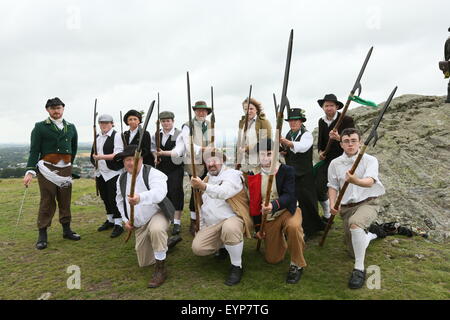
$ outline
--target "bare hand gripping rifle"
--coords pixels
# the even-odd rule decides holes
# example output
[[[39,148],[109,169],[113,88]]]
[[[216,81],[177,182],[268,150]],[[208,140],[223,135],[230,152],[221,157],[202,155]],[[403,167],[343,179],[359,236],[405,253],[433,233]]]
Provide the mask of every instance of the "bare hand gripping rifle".
[[[365,60],[352,89],[346,103],[336,124],[333,130],[337,132],[339,129],[343,121],[345,115],[352,100],[352,99],[355,95],[356,91],[358,91],[357,97],[358,96],[360,96],[362,88],[360,81],[364,73],[369,60],[373,50],[373,47],[371,47],[368,52],[366,56]],[[326,157],[326,155],[329,151],[331,147],[332,139],[329,139],[325,149],[323,152],[323,157]]]
[[[277,115],[277,122],[276,126],[275,139],[272,148],[272,155],[270,173],[266,190],[264,204],[267,207],[269,203],[272,190],[273,181],[276,173],[275,170],[276,170],[279,156],[279,147],[282,128],[283,122],[283,116],[285,108],[289,106],[289,103],[287,97],[287,91],[289,76],[290,66],[292,53],[293,37],[293,30],[291,30],[288,45],[288,49],[283,83],[281,103],[279,107],[276,107]],[[263,213],[260,230],[263,234],[266,217]],[[262,240],[258,239],[257,245],[257,249],[259,252],[261,244],[261,241]],[[274,94],[274,101],[276,106],[275,96]]]
[[[190,131],[190,153],[192,173],[192,178],[197,178],[196,168],[195,164],[194,143],[194,127],[191,108],[190,84],[189,76],[189,72],[187,72],[187,82],[188,104],[189,125]],[[194,204],[196,216],[196,232],[198,232],[200,228],[200,194],[197,189],[193,188],[191,189],[194,194]]]
[[[248,120],[249,116],[250,102],[252,90],[252,85],[250,85],[249,94],[247,100],[247,107],[246,114],[244,120],[244,122],[243,131],[238,142],[236,153],[236,161],[235,168],[236,170],[240,170],[242,164],[241,163],[244,156],[246,152],[241,152],[240,149],[245,146],[246,142],[246,138],[248,127]]]
[[[382,119],[384,114],[389,106],[398,87],[395,87],[388,98],[383,108],[380,112],[375,122],[369,135],[361,149],[357,157],[350,170],[350,173],[353,174],[358,166],[365,152],[367,147],[373,138],[374,140],[373,147],[378,140],[377,129]],[[339,207],[345,192],[349,184],[350,183],[346,181],[340,191],[337,199],[334,205],[334,210],[339,210]],[[335,215],[331,215],[331,216],[328,222],[322,238],[319,244],[322,247],[333,222]]]
[[[142,147],[143,138],[145,133],[154,107],[155,101],[153,100],[149,108],[143,127],[140,131],[139,143],[134,155],[134,164],[133,168],[131,181],[130,192],[129,196],[134,198],[136,181],[138,171],[138,167],[139,161],[141,157]],[[130,205],[130,217],[129,221],[131,226],[134,226],[134,205]],[[132,231],[129,231],[125,240],[127,243],[132,233]],[[123,200],[127,202],[126,195],[123,195],[125,199]]]

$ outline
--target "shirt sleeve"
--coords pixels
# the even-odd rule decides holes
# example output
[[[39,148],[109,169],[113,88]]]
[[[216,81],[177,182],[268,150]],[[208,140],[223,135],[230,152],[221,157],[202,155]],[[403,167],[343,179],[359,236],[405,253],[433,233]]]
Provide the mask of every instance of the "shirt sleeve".
[[[301,138],[300,141],[293,141],[294,146],[291,149],[292,152],[297,153],[304,153],[308,151],[311,147],[313,144],[313,137],[311,133],[309,132],[305,132]]]
[[[208,183],[206,188],[205,193],[212,198],[217,199],[226,200],[231,198],[240,192],[242,190],[241,172],[234,172],[224,172],[224,179],[221,184],[214,185]]]
[[[118,180],[117,178],[116,187],[116,205],[121,215],[122,220],[126,223],[128,220],[125,215],[124,210],[124,200],[121,193],[120,184],[120,176],[121,176],[120,174]]]
[[[114,139],[114,148],[113,153],[116,154],[117,154],[123,151],[124,148],[122,139],[120,133],[118,133],[116,132]]]
[[[374,157],[370,157],[372,158],[367,158],[367,163],[365,172],[363,178],[372,178],[377,182],[379,181],[378,176],[378,171],[379,167],[378,160]]]
[[[335,163],[332,161],[328,169],[328,181],[327,186],[332,188],[338,191],[340,190],[339,177],[337,176],[337,172]]]
[[[149,173],[149,186],[150,190],[148,191],[142,192],[139,194],[140,198],[140,204],[148,205],[153,204],[158,204],[163,201],[167,194],[167,176],[159,170],[152,168]]]

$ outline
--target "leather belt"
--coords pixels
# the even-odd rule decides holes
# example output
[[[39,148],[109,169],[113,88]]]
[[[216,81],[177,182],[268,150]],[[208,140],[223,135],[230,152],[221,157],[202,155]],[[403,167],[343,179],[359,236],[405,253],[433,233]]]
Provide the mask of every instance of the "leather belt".
[[[352,203],[346,204],[341,205],[341,207],[352,207],[357,206],[361,204],[372,200],[378,198],[376,197],[370,197],[366,199],[356,203]]]

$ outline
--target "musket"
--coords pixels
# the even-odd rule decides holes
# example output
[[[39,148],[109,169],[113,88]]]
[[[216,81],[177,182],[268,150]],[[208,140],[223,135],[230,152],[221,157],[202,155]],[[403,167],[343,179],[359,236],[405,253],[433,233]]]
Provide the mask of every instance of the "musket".
[[[94,110],[94,116],[93,131],[94,135],[93,146],[93,154],[97,155],[97,141],[96,120],[98,113],[96,110],[97,108],[97,98],[95,99]],[[97,178],[95,183],[96,189],[96,195],[99,196],[99,189],[97,181]],[[94,164],[95,170],[98,170],[98,160],[94,160]]]
[[[374,147],[378,139],[377,129],[381,121],[395,94],[397,87],[395,87],[388,98],[383,108],[379,113],[377,118],[368,137],[364,143],[357,157],[350,170],[350,174],[353,175],[359,164],[368,146],[372,139],[374,139],[373,147]],[[348,186],[350,182],[346,181],[343,186],[339,191],[338,197],[334,205],[334,209],[338,211],[343,197]],[[319,244],[322,247],[333,222],[335,215],[331,215],[326,227],[322,238]]]
[[[264,206],[268,206],[272,190],[273,181],[275,176],[278,160],[279,154],[279,147],[281,134],[282,130],[283,120],[283,116],[285,108],[288,107],[289,109],[289,102],[287,96],[287,92],[289,77],[291,59],[292,55],[293,35],[293,30],[291,30],[288,44],[288,48],[286,61],[281,100],[280,106],[276,107],[277,115],[277,120],[274,144],[273,143],[272,150],[272,155],[270,173],[268,180],[265,196],[264,202]],[[261,235],[264,231],[265,224],[266,216],[267,215],[263,214],[260,229]],[[257,245],[257,249],[259,252],[261,244],[261,241],[262,240],[258,239]],[[274,101],[276,105],[275,94],[274,96]]]
[[[188,105],[189,124],[190,132],[190,153],[192,172],[192,177],[197,178],[196,168],[195,164],[194,145],[194,128],[191,107],[190,82],[189,77],[189,72],[187,72],[187,83]],[[198,232],[200,228],[200,194],[196,188],[192,188],[194,195],[194,203],[196,218],[196,232]]]
[[[134,163],[132,173],[130,191],[129,197],[134,197],[138,166],[141,155],[142,149],[142,145],[144,134],[145,133],[154,107],[155,101],[153,100],[149,108],[142,130],[140,130],[140,134],[138,146],[135,152],[134,157]],[[130,205],[130,215],[129,221],[131,226],[135,225],[134,224],[134,205]],[[127,243],[132,233],[132,231],[129,231],[125,240]],[[127,200],[125,195],[123,195],[125,201]]]
[[[126,140],[123,132],[123,124],[122,115],[122,111],[120,111],[120,116],[121,132],[121,136],[124,147],[127,146]]]
[[[211,118],[211,146],[213,151],[212,152],[212,156],[214,156],[215,144],[215,122],[214,103],[214,99],[213,90],[213,86],[211,86],[211,105],[212,109]]]
[[[159,93],[158,91],[157,98],[157,114],[156,127],[155,136],[156,150],[158,153],[161,149],[160,129],[160,116],[159,118],[160,110],[160,100]],[[156,157],[155,162],[155,167],[158,161],[158,157]]]
[[[252,90],[252,85],[250,85],[249,94],[247,100],[247,107],[246,114],[244,120],[243,132],[238,142],[236,160],[235,169],[240,171],[242,158],[244,157],[245,151],[243,152],[240,151],[240,148],[245,147],[246,139],[246,135],[248,128],[248,120],[249,116],[250,102]]]
[[[352,100],[352,99],[355,95],[356,91],[358,91],[358,96],[360,96],[362,88],[361,84],[360,82],[365,70],[373,50],[373,45],[369,50],[367,54],[361,69],[356,80],[341,114],[336,124],[333,129],[334,131],[338,132],[339,128],[342,123],[349,106]],[[326,147],[322,154],[324,158],[326,155],[329,151],[331,147],[332,139],[329,139],[327,143]]]

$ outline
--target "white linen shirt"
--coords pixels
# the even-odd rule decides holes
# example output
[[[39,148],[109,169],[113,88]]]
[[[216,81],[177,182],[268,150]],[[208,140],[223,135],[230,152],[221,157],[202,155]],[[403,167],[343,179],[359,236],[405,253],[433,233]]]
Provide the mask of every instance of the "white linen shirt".
[[[208,172],[208,181],[206,189],[202,196],[203,204],[201,207],[201,225],[206,227],[214,225],[226,219],[236,215],[226,200],[236,195],[242,190],[243,186],[241,178],[242,172],[237,170],[231,169],[223,165],[220,173],[216,176],[210,175]]]
[[[350,183],[349,184],[341,202],[342,205],[353,203],[357,203],[371,197],[379,197],[385,193],[385,189],[378,177],[378,160],[374,157],[368,154],[364,154],[355,172],[356,177],[362,179],[371,177],[376,181],[371,187],[367,188],[358,186],[354,184]],[[341,156],[331,161],[328,171],[328,182],[327,186],[339,191],[345,183],[346,172],[350,170],[358,155],[355,155],[349,158],[344,152]]]
[[[295,153],[304,153],[308,151],[311,147],[313,144],[313,137],[310,131],[305,131],[303,135],[301,137],[300,141],[291,141],[293,142],[293,146],[290,150]],[[297,133],[301,135],[301,132]]]
[[[161,210],[158,204],[167,196],[167,176],[163,173],[155,168],[151,168],[148,179],[150,191],[146,188],[142,175],[143,170],[141,169],[136,176],[135,194],[139,194],[140,198],[140,202],[134,206],[134,227],[140,227],[148,223],[155,213]],[[123,204],[124,199],[121,193],[120,184],[120,177],[117,181],[117,186],[116,201],[119,212],[121,213],[122,219],[125,223],[129,220],[125,215]],[[131,174],[127,173],[126,195],[130,195],[131,181]],[[130,205],[125,195],[128,217],[130,214]]]
[[[98,170],[96,170],[96,177],[102,176],[106,182],[124,171],[122,169],[115,171],[108,168],[105,160],[98,160]],[[103,148],[107,138],[111,136],[114,129],[113,128],[105,134],[100,133],[97,138],[97,155],[104,155]],[[114,146],[113,153],[115,154],[119,153],[123,151],[123,142],[121,138],[121,135],[116,132],[114,139]]]
[[[175,127],[174,127],[167,133],[165,133],[163,129],[164,128],[160,128],[160,132],[162,132],[161,146],[165,145],[169,138],[175,134]],[[151,150],[152,152],[156,152],[156,138],[154,134],[152,135],[151,144]],[[176,145],[183,143],[183,141],[181,135],[181,134],[177,137],[176,141]],[[184,154],[184,151],[181,152]]]

